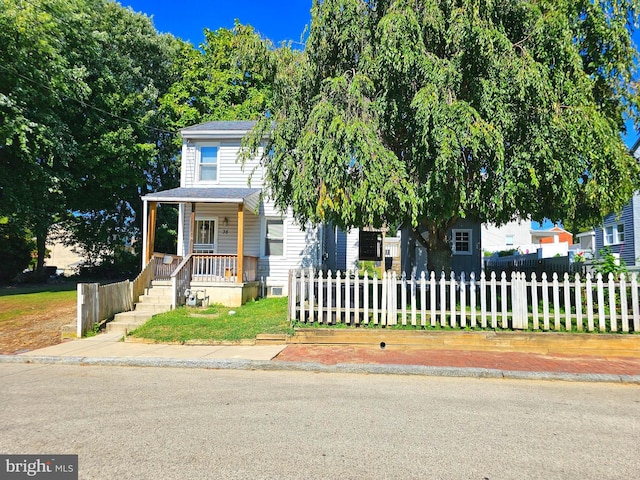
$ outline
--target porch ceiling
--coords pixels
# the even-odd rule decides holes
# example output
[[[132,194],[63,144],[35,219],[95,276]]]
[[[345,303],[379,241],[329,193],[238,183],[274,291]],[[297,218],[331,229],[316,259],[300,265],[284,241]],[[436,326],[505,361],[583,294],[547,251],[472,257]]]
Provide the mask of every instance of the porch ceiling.
[[[253,188],[186,188],[182,187],[164,191],[148,194],[142,197],[143,201],[147,201],[165,203],[218,203],[251,204],[255,202],[261,193],[261,189]]]

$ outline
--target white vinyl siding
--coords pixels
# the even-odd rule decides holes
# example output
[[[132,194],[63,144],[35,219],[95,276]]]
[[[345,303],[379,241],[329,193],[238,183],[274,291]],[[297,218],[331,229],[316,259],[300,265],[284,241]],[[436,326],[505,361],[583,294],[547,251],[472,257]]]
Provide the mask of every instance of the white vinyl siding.
[[[224,188],[261,188],[263,184],[263,172],[258,159],[247,161],[243,167],[238,158],[241,144],[239,140],[222,140],[215,144],[204,142],[186,144],[183,148],[182,187],[192,187],[210,184]],[[200,156],[198,152],[201,147],[217,146],[217,181],[199,182],[199,166]],[[251,184],[247,181],[251,175]]]

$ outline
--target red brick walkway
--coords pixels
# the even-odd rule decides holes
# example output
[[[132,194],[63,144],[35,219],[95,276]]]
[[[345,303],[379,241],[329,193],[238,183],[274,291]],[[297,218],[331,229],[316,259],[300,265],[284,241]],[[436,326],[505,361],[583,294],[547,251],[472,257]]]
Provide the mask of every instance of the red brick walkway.
[[[333,365],[342,363],[412,365],[444,367],[481,368],[514,371],[545,372],[587,374],[640,375],[640,357],[609,357],[550,355],[544,355],[528,353],[506,352],[440,350],[412,347],[388,347],[384,349],[375,346],[297,345],[289,345],[273,360],[284,362],[315,362],[328,365]]]

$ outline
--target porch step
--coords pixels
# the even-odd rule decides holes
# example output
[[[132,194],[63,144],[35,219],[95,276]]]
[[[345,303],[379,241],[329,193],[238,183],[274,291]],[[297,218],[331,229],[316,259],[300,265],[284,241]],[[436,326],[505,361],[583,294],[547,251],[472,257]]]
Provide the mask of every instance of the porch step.
[[[130,311],[116,314],[113,321],[109,322],[106,329],[107,333],[118,332],[129,332],[139,327],[153,317],[153,313],[149,312],[142,312]]]
[[[129,332],[139,327],[151,319],[153,315],[170,311],[172,306],[172,293],[171,281],[161,280],[162,281],[154,280],[149,288],[146,289],[146,293],[142,295],[136,304],[133,311],[125,312],[115,315],[114,320],[108,323],[106,328],[107,332]]]
[[[163,313],[171,310],[171,303],[169,302],[167,303],[137,303],[135,306],[134,312],[157,314],[158,313]]]
[[[152,294],[141,295],[138,301],[138,304],[171,304],[171,295],[160,295],[153,291]]]
[[[152,285],[152,286],[146,289],[145,291],[145,295],[150,295],[152,294],[158,296],[166,296],[171,297],[172,292],[172,288],[169,284],[169,286],[163,286],[165,285],[158,286]]]

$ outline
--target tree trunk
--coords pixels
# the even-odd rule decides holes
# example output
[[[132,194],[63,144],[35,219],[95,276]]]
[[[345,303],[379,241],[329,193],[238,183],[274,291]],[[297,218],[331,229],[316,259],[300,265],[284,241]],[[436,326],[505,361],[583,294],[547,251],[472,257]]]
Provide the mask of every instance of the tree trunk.
[[[428,244],[427,265],[430,272],[435,272],[437,276],[443,271],[447,277],[450,273],[452,268],[452,262],[451,247],[446,237],[446,231],[442,232],[438,231],[436,235],[430,235],[427,242]]]
[[[36,228],[35,234],[36,236],[37,256],[36,271],[37,276],[41,277],[45,277],[45,272],[44,265],[46,254],[46,242],[49,230],[49,226],[40,224]]]

